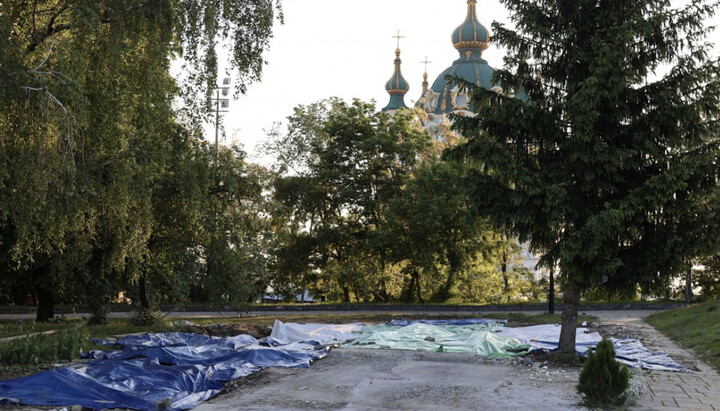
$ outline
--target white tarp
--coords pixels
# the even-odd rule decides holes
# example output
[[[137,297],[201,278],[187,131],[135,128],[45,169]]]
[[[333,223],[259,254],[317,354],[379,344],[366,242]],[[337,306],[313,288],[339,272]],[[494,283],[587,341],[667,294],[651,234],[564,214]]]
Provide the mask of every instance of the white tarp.
[[[276,319],[269,340],[270,342],[285,345],[293,342],[314,341],[323,344],[328,344],[334,342],[341,342],[358,337],[362,331],[363,324],[359,323],[339,324],[310,324],[284,323]]]
[[[552,324],[510,328],[497,324],[435,325],[418,322],[405,322],[401,325],[384,324],[364,327],[360,323],[344,324],[286,324],[276,320],[269,342],[273,344],[284,344],[313,341],[322,344],[355,340],[350,346],[356,348],[374,348],[437,351],[472,352],[479,355],[496,357],[513,356],[540,350],[552,351],[558,348],[561,326]],[[632,367],[655,370],[688,371],[663,352],[653,352],[644,347],[639,341],[630,339],[611,339],[615,348],[617,360]],[[586,328],[578,328],[576,336],[576,353],[584,356],[602,340],[602,336],[596,332],[591,332]]]
[[[541,349],[552,349],[557,348],[560,336],[561,326],[556,324],[539,325],[522,327],[513,327],[495,326],[492,330],[499,335],[511,339],[515,339],[524,344],[530,345],[530,351]],[[596,332],[591,332],[586,328],[577,328],[576,341],[577,350],[579,354],[586,354],[588,347],[594,347],[602,340],[602,336]]]

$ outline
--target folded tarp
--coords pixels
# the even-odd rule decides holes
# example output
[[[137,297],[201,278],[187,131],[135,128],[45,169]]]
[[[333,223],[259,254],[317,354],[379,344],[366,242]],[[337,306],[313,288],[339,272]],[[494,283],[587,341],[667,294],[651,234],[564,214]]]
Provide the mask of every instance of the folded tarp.
[[[277,344],[283,345],[295,342],[314,342],[320,344],[327,344],[335,342],[341,342],[358,337],[362,330],[363,324],[359,323],[341,324],[315,324],[311,323],[307,324],[285,323],[275,320],[268,342],[274,345]]]
[[[474,325],[458,326],[436,325],[420,323],[416,323],[405,326],[395,326],[387,324],[369,326],[363,327],[363,333],[358,339],[345,345],[347,347],[375,349],[392,349],[468,353],[495,358],[503,358],[521,355],[529,349],[529,345],[523,344],[517,340],[503,337],[491,331],[491,325]]]
[[[158,402],[167,400],[173,410],[193,408],[221,391],[225,382],[254,373],[265,367],[308,367],[311,361],[327,355],[327,349],[315,350],[313,345],[294,344],[289,347],[272,348],[258,345],[258,341],[248,336],[217,338],[191,334],[170,333],[166,334],[148,334],[126,337],[117,341],[103,341],[107,344],[116,344],[122,347],[122,351],[93,351],[90,356],[99,360],[56,369],[13,380],[0,382],[0,404],[13,404],[59,406],[80,405],[91,408],[129,408],[145,410],[155,410]]]

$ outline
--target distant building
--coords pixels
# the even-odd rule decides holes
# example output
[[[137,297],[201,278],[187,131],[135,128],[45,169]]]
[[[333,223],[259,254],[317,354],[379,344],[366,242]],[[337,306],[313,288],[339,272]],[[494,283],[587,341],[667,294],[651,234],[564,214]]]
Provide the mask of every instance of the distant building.
[[[428,115],[427,129],[431,130],[436,126],[449,120],[447,115],[451,113],[463,116],[474,116],[473,103],[470,96],[460,88],[448,81],[448,77],[457,77],[467,82],[489,90],[504,91],[493,80],[494,70],[482,56],[483,52],[490,46],[490,35],[486,27],[477,18],[477,0],[467,0],[468,8],[466,18],[452,33],[451,39],[453,46],[459,53],[459,57],[435,79],[431,87],[428,82],[427,63],[426,57],[426,69],[423,76],[422,93],[415,106],[425,111]],[[402,77],[399,40],[403,37],[397,34],[398,46],[395,52],[396,56],[393,76],[386,84],[386,90],[390,96],[390,101],[382,111],[393,114],[399,109],[407,108],[403,98],[410,88],[408,82]],[[522,265],[532,271],[536,280],[549,276],[546,271],[535,269],[539,259],[524,245],[521,253]]]

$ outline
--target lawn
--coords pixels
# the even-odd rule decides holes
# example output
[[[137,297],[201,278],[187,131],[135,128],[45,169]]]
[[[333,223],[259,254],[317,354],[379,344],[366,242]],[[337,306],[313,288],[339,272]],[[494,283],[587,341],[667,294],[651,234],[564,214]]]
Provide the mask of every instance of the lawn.
[[[658,330],[686,348],[693,350],[703,361],[720,371],[720,300],[657,313],[648,317],[646,321]]]

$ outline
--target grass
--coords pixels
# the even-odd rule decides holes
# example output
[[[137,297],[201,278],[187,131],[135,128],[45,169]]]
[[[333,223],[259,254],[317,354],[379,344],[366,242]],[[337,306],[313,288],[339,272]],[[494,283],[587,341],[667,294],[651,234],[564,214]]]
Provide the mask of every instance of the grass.
[[[105,348],[96,346],[88,339],[91,337],[102,338],[110,336],[143,332],[164,332],[177,331],[178,327],[163,323],[151,327],[135,326],[130,324],[128,320],[112,320],[108,325],[96,326],[84,326],[81,320],[44,324],[43,327],[36,327],[34,332],[41,328],[45,331],[58,330],[54,333],[22,337],[0,343],[0,379],[13,377],[52,367],[53,364],[72,361],[81,358],[81,353],[94,349]],[[26,325],[22,331],[26,333],[28,326]]]
[[[720,300],[657,313],[647,317],[646,321],[658,330],[684,347],[692,350],[704,361],[720,372]]]
[[[9,337],[60,330],[73,328],[81,325],[83,321],[79,319],[75,320],[64,319],[55,322],[41,323],[37,323],[33,320],[26,320],[22,321],[14,320],[0,320],[0,339]]]
[[[483,318],[502,319],[509,320],[509,325],[528,325],[561,323],[561,314],[539,314],[533,315],[518,313],[503,313],[481,314],[458,313],[424,314],[363,313],[333,314],[321,313],[311,314],[281,314],[269,316],[246,316],[215,318],[188,318],[189,321],[200,324],[210,324],[220,322],[230,324],[271,326],[275,319],[285,322],[308,323],[329,323],[333,324],[357,322],[364,323],[378,323],[385,322],[395,319],[403,320],[424,319],[452,319]],[[577,323],[596,321],[596,317],[584,315],[580,315]]]

